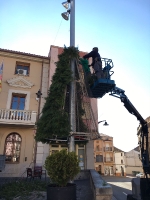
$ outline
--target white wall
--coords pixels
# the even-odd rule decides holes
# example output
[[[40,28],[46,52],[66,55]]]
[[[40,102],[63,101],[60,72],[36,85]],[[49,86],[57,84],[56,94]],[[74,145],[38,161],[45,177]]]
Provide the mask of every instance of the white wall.
[[[123,168],[125,174],[126,172],[125,163],[125,159],[124,152],[114,152],[115,160],[115,168],[116,170],[117,168],[116,173],[121,173],[122,172],[121,167]],[[121,159],[123,162],[124,163],[121,163]]]
[[[125,153],[126,161],[126,165],[129,166],[134,166],[141,167],[142,165],[142,164],[139,158],[139,152],[134,150],[132,150],[130,151]]]
[[[133,171],[142,172],[143,172],[142,165],[142,164],[139,158],[139,152],[134,150],[132,150],[130,151],[125,153],[125,156],[126,160],[125,158],[126,169],[126,173],[128,174],[132,174]]]
[[[48,80],[49,76],[49,65],[47,64],[43,64],[43,69],[42,80],[41,91],[42,93],[40,105],[40,114],[42,111],[42,109],[45,103],[45,99],[47,96],[48,91],[49,87],[48,83],[49,79]],[[43,166],[45,164],[45,160],[46,158],[49,154],[49,144],[43,144],[40,142],[37,143],[36,161],[36,165]]]
[[[115,158],[115,164],[125,164],[124,153],[124,152],[118,152],[114,152]],[[121,163],[121,160],[123,160],[123,163]],[[121,154],[121,153],[122,153],[122,157]]]

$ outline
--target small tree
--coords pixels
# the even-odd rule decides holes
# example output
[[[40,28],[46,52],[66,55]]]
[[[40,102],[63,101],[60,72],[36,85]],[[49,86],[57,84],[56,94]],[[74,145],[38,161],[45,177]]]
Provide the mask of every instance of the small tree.
[[[79,172],[80,171],[78,158],[77,157],[74,152],[70,152],[66,153],[68,152],[64,149],[59,152],[57,152],[47,157],[45,163],[45,167],[47,171],[47,172],[51,179],[53,183],[57,184],[58,186],[62,187],[66,186],[69,181],[69,180],[73,180],[74,178]]]

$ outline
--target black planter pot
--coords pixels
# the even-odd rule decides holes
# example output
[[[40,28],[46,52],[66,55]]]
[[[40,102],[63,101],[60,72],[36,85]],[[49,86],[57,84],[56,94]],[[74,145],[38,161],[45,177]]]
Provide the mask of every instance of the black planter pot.
[[[76,184],[68,183],[66,187],[59,187],[53,184],[48,185],[47,188],[47,200],[76,200]]]

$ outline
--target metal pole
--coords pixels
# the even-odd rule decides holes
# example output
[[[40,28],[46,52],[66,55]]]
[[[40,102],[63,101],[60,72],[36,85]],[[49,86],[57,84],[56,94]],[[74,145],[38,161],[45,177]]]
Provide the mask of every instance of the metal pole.
[[[70,0],[70,46],[75,46],[75,0]]]
[[[73,79],[70,86],[70,123],[72,132],[76,132],[76,111],[75,107],[76,109],[75,98],[75,61],[73,60],[71,61],[71,65],[72,75]],[[70,3],[70,46],[75,46],[75,0],[71,0]],[[75,147],[74,136],[72,136],[74,135],[70,136],[69,147],[69,152],[71,152],[75,151]]]

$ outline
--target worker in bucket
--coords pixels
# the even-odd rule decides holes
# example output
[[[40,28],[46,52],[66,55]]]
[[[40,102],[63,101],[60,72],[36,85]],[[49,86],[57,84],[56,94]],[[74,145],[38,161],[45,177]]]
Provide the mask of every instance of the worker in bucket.
[[[94,47],[92,51],[89,53],[83,56],[84,60],[85,59],[92,57],[92,61],[91,65],[88,66],[92,66],[97,77],[99,79],[103,77],[102,67],[102,63],[100,55],[98,52],[98,48],[96,47]]]

